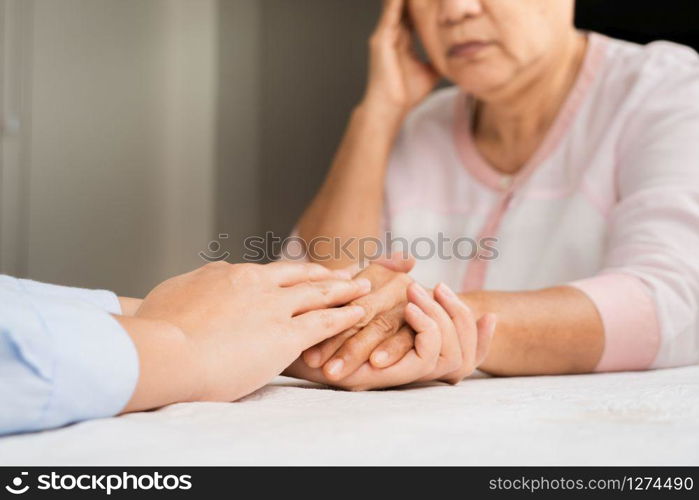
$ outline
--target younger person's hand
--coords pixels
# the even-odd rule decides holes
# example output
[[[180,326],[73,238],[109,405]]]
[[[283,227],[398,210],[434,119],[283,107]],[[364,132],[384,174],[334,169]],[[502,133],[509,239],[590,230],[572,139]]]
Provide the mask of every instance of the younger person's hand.
[[[117,317],[136,343],[141,361],[141,379],[126,411],[151,408],[178,401],[206,400],[211,401],[233,401],[263,386],[301,355],[303,350],[354,325],[365,313],[360,306],[339,307],[369,292],[370,282],[364,279],[338,279],[336,274],[319,265],[280,262],[264,266],[248,264],[232,265],[225,263],[210,264],[190,273],[169,280],[156,287],[143,301],[134,317]],[[153,327],[139,330],[145,322]]]

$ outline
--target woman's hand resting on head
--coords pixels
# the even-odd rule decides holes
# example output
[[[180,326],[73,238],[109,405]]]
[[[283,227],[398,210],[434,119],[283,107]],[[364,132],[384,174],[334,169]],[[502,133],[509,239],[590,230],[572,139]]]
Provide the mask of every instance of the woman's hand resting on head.
[[[414,48],[412,34],[405,15],[406,0],[384,0],[383,11],[379,22],[370,40],[370,59],[368,83],[364,103],[370,106],[387,106],[402,116],[429,95],[439,81],[439,76],[429,63],[421,61]]]
[[[166,281],[154,289],[143,301],[133,317],[118,316],[117,319],[131,336],[137,349],[141,363],[139,383],[126,411],[146,409],[182,401],[234,401],[261,387],[278,375],[308,348],[351,327],[365,315],[361,307],[344,305],[368,293],[372,284],[366,279],[351,280],[348,272],[332,272],[318,264],[280,263],[265,265],[215,263]]]
[[[323,369],[310,367],[300,358],[284,374],[306,379],[354,391],[376,389],[398,386],[420,381],[443,380],[455,384],[473,372],[486,357],[495,327],[495,317],[488,314],[477,324],[467,306],[454,294],[445,288],[439,287],[433,298],[426,290],[416,283],[408,285],[407,296],[410,302],[403,307],[403,317],[407,326],[415,332],[414,345],[398,362],[388,367],[378,368],[365,360],[358,369],[340,380],[328,378]]]

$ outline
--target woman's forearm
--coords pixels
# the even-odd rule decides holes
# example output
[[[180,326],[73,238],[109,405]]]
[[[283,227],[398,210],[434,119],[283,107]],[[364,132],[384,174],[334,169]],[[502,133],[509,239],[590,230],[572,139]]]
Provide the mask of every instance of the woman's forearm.
[[[393,110],[364,102],[353,112],[348,128],[329,173],[319,192],[299,221],[299,234],[309,245],[309,258],[336,269],[360,260],[358,238],[379,237],[381,215],[383,207],[383,194],[385,173],[391,151],[403,117]],[[339,246],[332,242],[333,237],[343,243],[354,238],[353,243],[347,246],[349,255],[333,255],[333,249]],[[375,249],[365,248],[371,253]]]
[[[478,317],[487,312],[495,313],[498,319],[497,326],[489,354],[480,369],[490,374],[506,376],[587,373],[593,371],[601,357],[604,346],[604,329],[595,305],[585,294],[575,288],[562,286],[538,291],[524,292],[490,292],[486,291],[463,294],[462,298],[472,309]]]

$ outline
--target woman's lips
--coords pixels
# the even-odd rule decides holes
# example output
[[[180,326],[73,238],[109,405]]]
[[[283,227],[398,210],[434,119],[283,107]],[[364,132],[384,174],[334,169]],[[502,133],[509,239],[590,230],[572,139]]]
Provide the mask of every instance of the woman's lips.
[[[493,45],[493,42],[477,41],[472,41],[452,45],[448,51],[448,57],[459,57],[470,58],[479,54],[487,48]]]

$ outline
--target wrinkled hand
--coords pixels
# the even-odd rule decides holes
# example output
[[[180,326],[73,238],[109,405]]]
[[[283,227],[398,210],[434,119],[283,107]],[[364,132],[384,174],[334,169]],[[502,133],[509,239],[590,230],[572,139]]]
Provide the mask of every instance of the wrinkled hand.
[[[341,380],[329,380],[322,369],[309,367],[299,358],[284,374],[355,391],[393,387],[420,381],[443,380],[455,383],[472,373],[486,357],[495,328],[495,317],[487,314],[477,325],[469,308],[452,292],[439,286],[433,297],[418,284],[414,283],[408,287],[409,304],[404,307],[404,315],[407,325],[416,332],[414,346],[398,363],[386,368],[378,368],[365,361],[357,370]]]
[[[406,324],[404,312],[408,301],[407,290],[412,280],[406,273],[410,271],[414,265],[414,260],[395,257],[388,260],[377,261],[358,274],[357,278],[367,278],[372,284],[372,292],[356,300],[351,304],[362,306],[366,312],[363,318],[352,328],[311,348],[304,352],[303,359],[310,368],[322,368],[327,379],[338,381],[357,370],[368,359],[373,351],[389,353],[383,358],[376,355],[371,359],[378,368],[388,367],[401,359],[414,347],[414,331]]]

